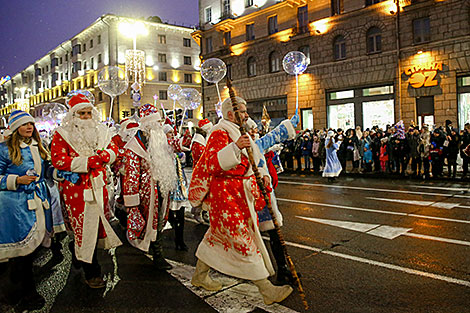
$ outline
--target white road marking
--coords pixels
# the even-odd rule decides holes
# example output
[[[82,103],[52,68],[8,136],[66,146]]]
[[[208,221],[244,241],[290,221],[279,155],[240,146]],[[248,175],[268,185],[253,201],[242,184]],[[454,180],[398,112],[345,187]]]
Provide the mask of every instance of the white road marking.
[[[458,187],[454,187],[438,186],[434,186],[416,185],[407,185],[407,186],[416,188],[435,189],[439,190],[458,191],[470,191],[470,188]]]
[[[215,292],[210,292],[194,286],[190,282],[196,267],[171,260],[167,261],[174,266],[168,272],[192,292],[201,298],[212,307],[219,312],[236,313],[250,312],[258,308],[260,308],[268,312],[277,313],[296,313],[298,312],[279,304],[265,305],[261,295],[256,286],[243,280],[233,278],[214,271],[210,274],[214,279],[222,283],[224,287],[221,291]]]
[[[460,205],[460,203],[450,203],[442,202],[426,201],[414,200],[396,199],[382,198],[370,197],[366,197],[366,199],[376,200],[379,201],[383,201],[399,203],[415,205],[422,206],[430,206],[445,209],[452,209]]]
[[[372,191],[388,192],[397,193],[414,194],[421,195],[438,196],[449,197],[466,198],[470,198],[470,195],[458,195],[442,193],[436,193],[402,190],[385,189],[377,188],[362,187],[354,186],[334,185],[307,183],[291,181],[278,181],[279,184],[285,184],[300,185],[318,187],[346,189]]]
[[[349,210],[369,212],[381,214],[395,215],[420,218],[436,220],[451,222],[459,223],[470,224],[470,220],[461,220],[448,218],[431,216],[409,213],[386,211],[356,207],[324,203],[313,202],[298,200],[294,200],[282,198],[275,198],[279,201],[289,202],[309,205],[316,206],[331,207]]]
[[[323,219],[307,217],[299,216],[295,216],[298,218],[310,221],[319,223],[351,230],[369,234],[380,237],[388,239],[393,239],[410,231],[413,228],[409,228],[393,227],[384,225],[354,222],[334,220]]]
[[[412,228],[393,227],[388,225],[374,224],[355,222],[314,218],[310,217],[296,216],[298,218],[305,220],[323,224],[342,228],[350,230],[368,234],[391,240],[396,238],[402,235],[416,238],[437,241],[468,246],[470,246],[470,242],[466,241],[433,236],[411,233]]]
[[[323,254],[350,260],[358,262],[381,267],[410,274],[429,278],[443,281],[467,287],[470,287],[470,281],[463,280],[455,278],[432,273],[422,271],[400,266],[396,265],[368,259],[360,257],[345,254],[317,248],[301,244],[285,241],[286,245],[298,248],[312,251]]]

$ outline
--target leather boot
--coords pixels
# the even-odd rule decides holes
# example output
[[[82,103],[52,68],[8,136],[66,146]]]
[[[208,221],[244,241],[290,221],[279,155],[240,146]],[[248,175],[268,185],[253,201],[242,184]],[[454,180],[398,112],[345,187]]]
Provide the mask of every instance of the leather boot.
[[[175,221],[174,225],[175,237],[175,244],[176,250],[184,251],[188,251],[188,248],[184,242],[184,214],[185,208],[183,207],[178,210],[178,211],[174,212],[175,214]]]
[[[210,267],[206,264],[200,260],[198,259],[196,266],[196,270],[192,277],[191,282],[192,285],[197,287],[201,287],[209,291],[217,291],[221,289],[222,288],[222,284],[216,281],[212,280],[208,274]]]
[[[172,265],[168,263],[165,259],[163,255],[163,247],[162,243],[163,237],[162,238],[162,233],[161,231],[157,233],[157,237],[156,241],[152,242],[150,246],[150,252],[153,257],[153,263],[155,267],[159,270],[168,270],[172,269]]]
[[[272,253],[276,262],[277,268],[277,275],[276,280],[277,280],[276,284],[282,285],[289,284],[294,284],[295,282],[293,276],[290,271],[287,265],[283,249],[280,242],[279,237],[275,229],[273,230],[269,230],[268,233],[270,237],[270,244]]]
[[[279,286],[275,286],[267,279],[257,280],[252,282],[258,287],[259,291],[263,297],[264,301],[266,305],[283,301],[286,298],[292,293],[293,289],[290,285]]]

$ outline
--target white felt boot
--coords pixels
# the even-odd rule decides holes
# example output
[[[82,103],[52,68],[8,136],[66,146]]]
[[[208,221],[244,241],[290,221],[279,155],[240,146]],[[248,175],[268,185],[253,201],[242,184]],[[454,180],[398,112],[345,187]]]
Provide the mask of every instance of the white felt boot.
[[[271,283],[268,279],[264,279],[260,280],[252,281],[258,288],[263,297],[265,305],[269,305],[276,302],[281,302],[291,294],[293,290],[292,286],[287,285],[281,286],[276,286]]]
[[[196,270],[192,277],[191,282],[192,285],[197,287],[201,287],[209,291],[217,291],[221,289],[222,288],[222,284],[216,281],[212,280],[208,274],[210,267],[206,264],[200,260],[198,259],[196,266]]]

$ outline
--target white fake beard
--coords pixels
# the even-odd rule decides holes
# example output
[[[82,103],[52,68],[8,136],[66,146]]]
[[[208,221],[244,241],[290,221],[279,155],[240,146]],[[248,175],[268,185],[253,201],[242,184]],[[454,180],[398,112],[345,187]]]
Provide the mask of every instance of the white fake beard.
[[[149,132],[146,132],[150,134],[148,141],[148,150],[150,157],[149,165],[152,176],[158,183],[161,192],[164,197],[169,192],[175,189],[177,183],[176,168],[173,160],[173,156],[169,151],[169,147],[166,136],[161,127],[157,127]]]
[[[100,135],[97,131],[98,124],[95,120],[91,119],[83,120],[77,117],[72,118],[72,123],[74,132],[74,136],[72,136],[73,143],[76,148],[81,150],[80,152],[91,155],[93,155],[98,147],[98,140]]]

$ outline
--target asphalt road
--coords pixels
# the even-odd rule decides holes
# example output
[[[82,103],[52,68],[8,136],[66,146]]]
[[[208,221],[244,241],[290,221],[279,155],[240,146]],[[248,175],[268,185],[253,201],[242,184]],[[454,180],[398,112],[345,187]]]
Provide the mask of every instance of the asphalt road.
[[[279,205],[284,215],[283,232],[290,254],[302,276],[302,280],[311,312],[470,312],[470,195],[467,184],[448,182],[423,182],[415,180],[360,178],[342,178],[331,184],[317,176],[282,175],[276,193]],[[303,312],[303,306],[296,292],[279,305],[265,306],[253,285],[215,273],[224,284],[224,289],[217,293],[209,293],[190,286],[189,280],[196,264],[194,252],[207,227],[187,219],[184,237],[190,249],[187,253],[174,250],[172,229],[165,231],[165,250],[167,259],[172,261],[174,268],[167,273],[154,270],[148,257],[127,245],[117,249],[120,283],[104,297],[102,291],[90,290],[83,285],[83,278],[80,272],[70,268],[70,257],[66,250],[64,261],[43,276],[38,288],[48,299],[48,305],[43,312]],[[100,256],[104,272],[112,271],[111,258],[102,252]],[[46,253],[38,263],[45,263],[50,256]],[[12,312],[10,307],[0,306],[0,311]]]

